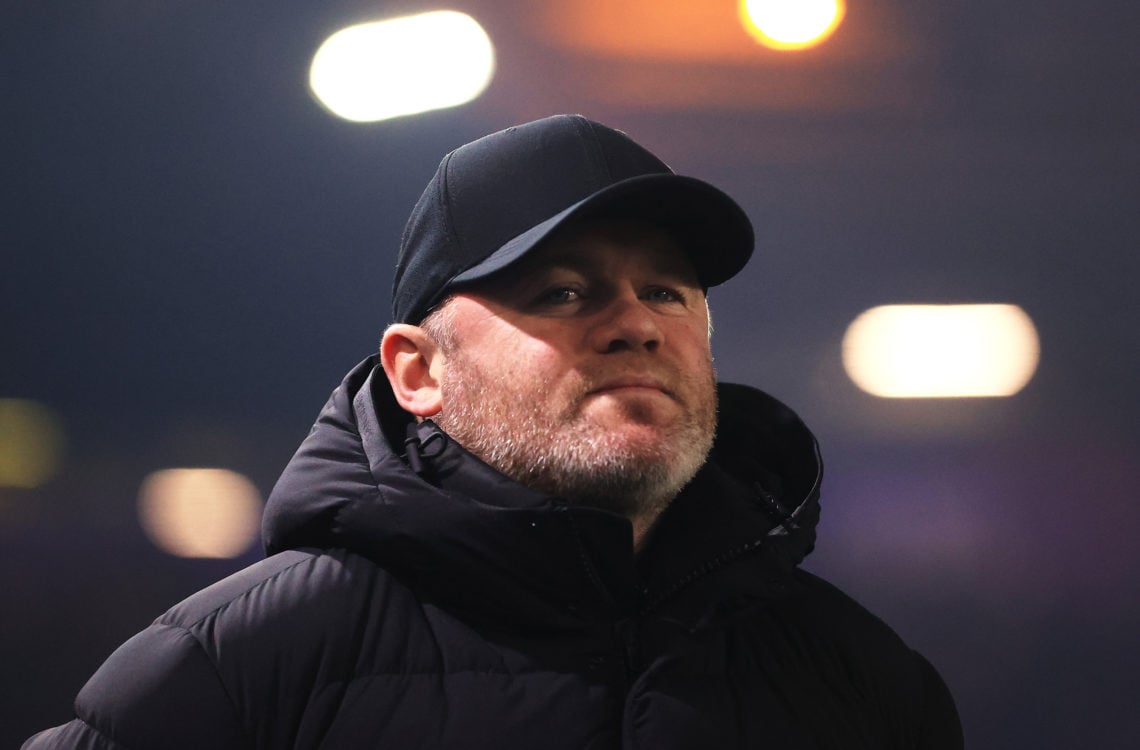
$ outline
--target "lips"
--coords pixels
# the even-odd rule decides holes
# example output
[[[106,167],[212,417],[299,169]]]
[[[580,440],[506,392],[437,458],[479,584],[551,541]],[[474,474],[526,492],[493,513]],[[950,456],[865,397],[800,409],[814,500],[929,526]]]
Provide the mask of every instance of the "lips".
[[[659,380],[645,376],[625,376],[606,381],[601,385],[589,391],[589,394],[601,394],[626,390],[651,390],[659,392],[672,398],[673,392]]]

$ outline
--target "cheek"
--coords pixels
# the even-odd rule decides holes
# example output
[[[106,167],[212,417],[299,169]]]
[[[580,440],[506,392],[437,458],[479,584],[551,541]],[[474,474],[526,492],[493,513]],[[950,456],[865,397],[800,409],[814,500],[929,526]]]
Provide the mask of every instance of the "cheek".
[[[573,384],[581,381],[581,374],[574,358],[554,347],[547,345],[538,345],[521,354],[518,363],[518,368],[534,374],[535,379],[552,391],[548,395],[553,396],[560,385],[568,383]]]
[[[674,348],[685,361],[697,363],[711,359],[710,343],[707,326],[695,323],[681,328],[673,333]]]
[[[571,376],[574,370],[572,356],[555,342],[548,341],[537,337],[512,335],[499,337],[486,342],[483,359],[487,366],[499,373],[513,378],[524,378],[531,384],[552,384]]]

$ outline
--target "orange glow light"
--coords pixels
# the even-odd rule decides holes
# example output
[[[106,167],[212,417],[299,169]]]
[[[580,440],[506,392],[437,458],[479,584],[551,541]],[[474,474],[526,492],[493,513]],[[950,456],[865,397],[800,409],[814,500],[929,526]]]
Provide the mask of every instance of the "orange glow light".
[[[845,0],[739,0],[739,15],[746,29],[759,43],[776,50],[798,50],[816,46],[829,38],[842,21],[845,14]]]

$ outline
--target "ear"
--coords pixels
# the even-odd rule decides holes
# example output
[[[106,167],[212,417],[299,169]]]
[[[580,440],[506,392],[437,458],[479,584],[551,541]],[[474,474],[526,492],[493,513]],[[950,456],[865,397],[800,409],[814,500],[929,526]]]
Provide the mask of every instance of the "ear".
[[[434,340],[420,327],[407,324],[393,324],[384,332],[380,349],[381,363],[397,401],[404,410],[419,418],[426,418],[439,413],[442,407],[441,379],[445,357]]]

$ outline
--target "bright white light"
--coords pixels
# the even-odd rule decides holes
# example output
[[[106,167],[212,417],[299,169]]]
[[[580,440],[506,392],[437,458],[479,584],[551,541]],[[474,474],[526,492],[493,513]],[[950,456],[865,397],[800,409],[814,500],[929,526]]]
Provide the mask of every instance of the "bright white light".
[[[740,0],[740,15],[745,27],[756,40],[768,47],[783,50],[803,49],[818,44],[831,35],[845,16],[845,0]]]
[[[58,420],[52,412],[44,406],[34,401],[19,399],[0,399],[0,486],[34,488],[43,484],[56,473],[62,450],[62,430]]]
[[[141,525],[148,536],[159,548],[176,556],[198,558],[231,558],[247,550],[257,537],[262,504],[258,491],[246,477],[233,471],[218,469],[168,469],[156,472],[147,477],[140,490],[139,513]]]
[[[848,375],[863,390],[878,396],[898,398],[1009,396],[1021,390],[1034,374],[1039,358],[1039,339],[1031,319],[1019,306],[1001,304],[973,305],[896,305],[876,307],[863,313],[849,326],[843,341],[843,362]]]
[[[310,70],[310,86],[320,101],[337,116],[356,122],[369,122],[461,105],[479,96],[490,82],[494,67],[494,51],[489,37],[477,21],[465,14],[453,11],[435,11],[349,27],[336,32],[323,43],[314,56]]]

